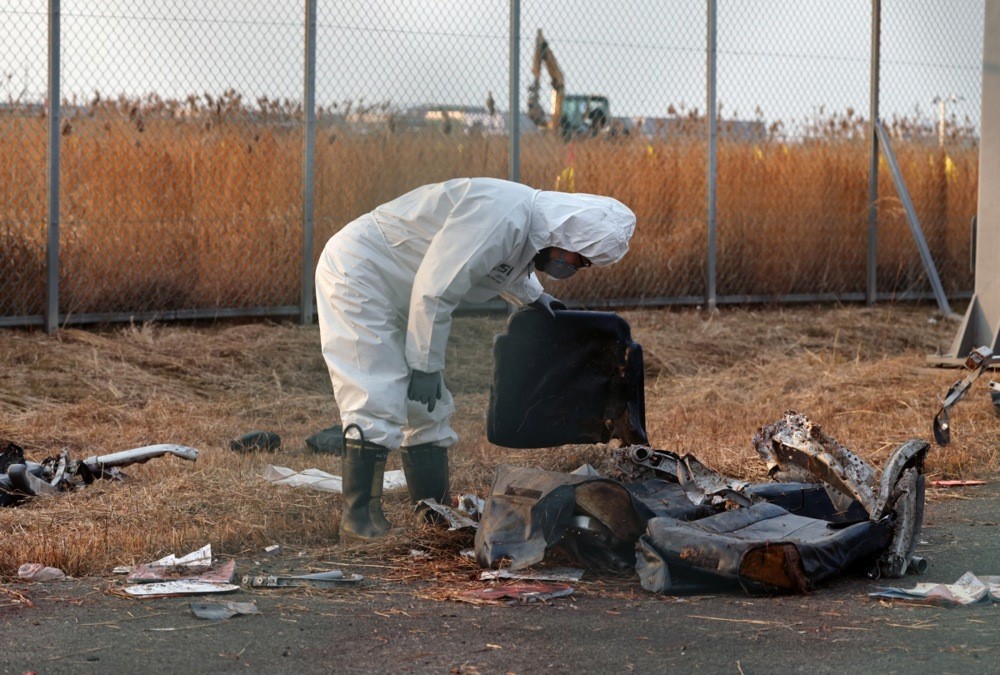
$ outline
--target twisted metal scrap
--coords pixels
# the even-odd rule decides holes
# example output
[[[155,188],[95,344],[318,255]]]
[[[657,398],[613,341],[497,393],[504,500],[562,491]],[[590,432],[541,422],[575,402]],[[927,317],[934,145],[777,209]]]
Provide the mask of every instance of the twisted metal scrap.
[[[935,440],[942,448],[950,443],[950,427],[949,410],[963,398],[971,386],[990,366],[995,364],[1000,358],[993,354],[992,350],[984,346],[977,348],[970,353],[965,362],[965,368],[971,371],[965,378],[954,383],[947,392],[941,406],[933,421],[933,431]],[[995,412],[1000,416],[1000,393],[996,382],[990,382],[989,387]]]
[[[741,507],[750,506],[754,500],[743,492],[750,485],[745,482],[726,476],[706,466],[695,457],[689,454],[680,455],[666,450],[655,450],[645,446],[634,445],[612,451],[619,466],[631,479],[636,480],[640,475],[636,468],[649,469],[656,475],[667,478],[680,484],[693,504],[700,505],[705,503],[718,505],[729,502]]]
[[[830,498],[839,506],[850,498],[857,500],[870,515],[874,512],[879,499],[874,490],[878,479],[876,469],[823,432],[819,425],[812,422],[805,416],[789,410],[781,420],[761,428],[753,437],[753,445],[767,466],[768,473],[772,478],[784,482],[802,480],[812,482],[820,481],[831,488]]]

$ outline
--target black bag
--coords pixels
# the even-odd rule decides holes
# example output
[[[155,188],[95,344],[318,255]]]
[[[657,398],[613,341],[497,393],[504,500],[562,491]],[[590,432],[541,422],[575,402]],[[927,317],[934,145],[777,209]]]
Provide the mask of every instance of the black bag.
[[[494,344],[494,372],[489,405],[487,437],[493,444],[513,448],[534,448],[573,444],[607,443],[614,437],[624,445],[646,444],[642,347],[632,340],[628,323],[615,313],[567,310],[556,311],[555,318],[539,309],[517,311],[508,322],[507,333],[496,337]]]

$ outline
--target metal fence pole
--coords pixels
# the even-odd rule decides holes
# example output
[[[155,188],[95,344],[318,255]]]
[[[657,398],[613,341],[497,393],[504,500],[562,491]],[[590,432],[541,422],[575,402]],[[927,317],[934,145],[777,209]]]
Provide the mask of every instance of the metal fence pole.
[[[47,333],[52,333],[58,329],[59,291],[59,278],[60,168],[60,122],[61,118],[60,103],[60,0],[49,0],[48,25],[48,69],[49,137],[47,167],[48,213],[47,251],[46,258],[46,310],[44,327]]]
[[[917,216],[914,206],[897,160],[889,141],[888,135],[880,121],[876,123],[876,131],[894,181],[897,192],[907,218],[913,239],[917,246],[922,263],[931,285],[940,310],[947,317],[952,317],[953,313],[951,309],[939,277],[936,266]]]
[[[708,242],[706,303],[709,310],[716,309],[717,282],[716,259],[716,211],[717,165],[716,77],[717,65],[717,0],[707,0],[707,98],[708,140],[707,199]]]
[[[869,307],[875,304],[877,292],[877,243],[879,146],[876,128],[879,118],[880,54],[880,14],[881,4],[880,0],[872,0],[871,23],[870,105],[870,155],[868,185],[869,206],[868,215],[868,247],[866,303]]]
[[[519,85],[520,0],[510,0],[510,15],[509,19],[510,29],[509,64],[509,96],[508,113],[509,155],[508,180],[515,182],[520,182],[520,168],[519,145],[520,140],[519,123]]]
[[[303,203],[301,281],[300,324],[311,324],[313,316],[313,300],[314,288],[313,263],[315,163],[315,139],[316,135],[315,96],[317,0],[305,0],[305,37],[303,106],[305,114],[305,132],[303,156],[303,188],[302,197]]]

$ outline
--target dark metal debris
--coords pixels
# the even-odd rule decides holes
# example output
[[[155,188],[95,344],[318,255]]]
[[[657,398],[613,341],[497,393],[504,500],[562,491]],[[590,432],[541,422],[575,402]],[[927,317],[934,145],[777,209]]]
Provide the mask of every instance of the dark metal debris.
[[[306,439],[306,445],[316,453],[325,454],[331,454],[337,456],[343,456],[343,429],[341,425],[335,425],[314,434]]]
[[[281,440],[280,435],[275,432],[258,430],[249,432],[231,441],[230,442],[230,449],[235,452],[245,453],[254,452],[267,452],[272,453],[281,450]]]
[[[1000,363],[1000,356],[995,355],[988,347],[983,346],[975,349],[969,354],[964,365],[970,372],[965,378],[954,383],[947,392],[942,402],[941,408],[935,416],[933,422],[933,432],[935,440],[942,447],[949,444],[951,435],[950,414],[950,409],[963,398],[973,383],[991,366]],[[989,386],[991,398],[996,413],[1000,416],[1000,392],[996,383],[991,382]]]

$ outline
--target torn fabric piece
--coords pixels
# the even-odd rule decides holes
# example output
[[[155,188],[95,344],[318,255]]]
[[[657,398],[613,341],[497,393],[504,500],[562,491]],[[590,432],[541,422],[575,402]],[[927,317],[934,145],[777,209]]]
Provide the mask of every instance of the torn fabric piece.
[[[190,608],[192,612],[197,618],[216,621],[228,619],[238,615],[252,615],[261,613],[259,609],[254,601],[246,602],[204,603],[198,603],[194,602],[190,603]]]
[[[301,471],[279,466],[266,465],[263,474],[264,479],[276,485],[287,485],[293,487],[305,487],[316,490],[342,494],[342,478],[315,468],[306,469]],[[387,491],[401,488],[406,486],[403,470],[385,471],[383,482],[383,490]]]

